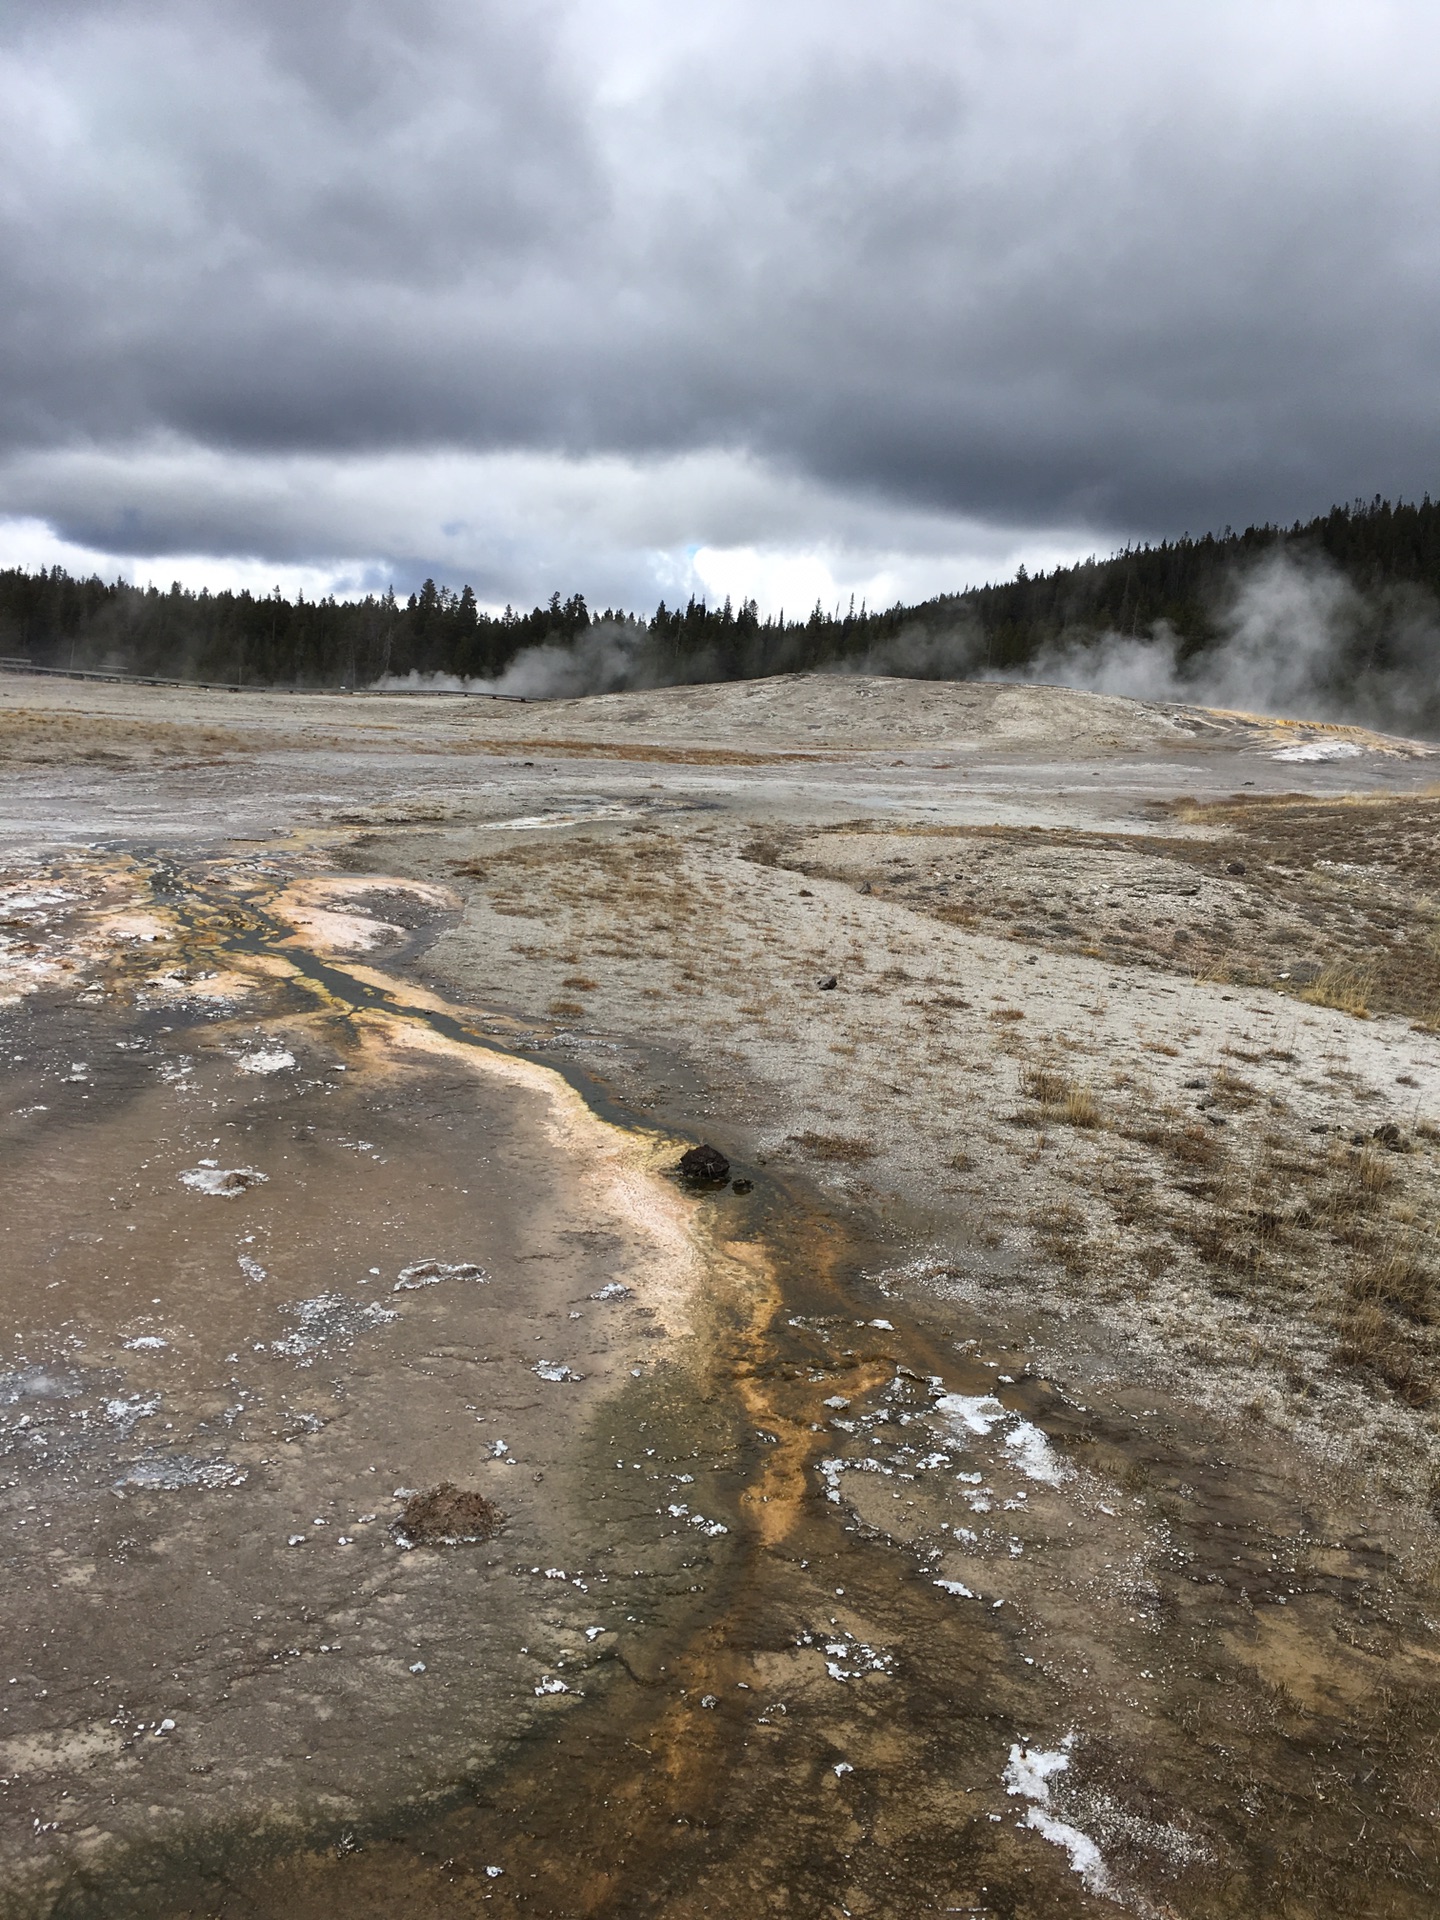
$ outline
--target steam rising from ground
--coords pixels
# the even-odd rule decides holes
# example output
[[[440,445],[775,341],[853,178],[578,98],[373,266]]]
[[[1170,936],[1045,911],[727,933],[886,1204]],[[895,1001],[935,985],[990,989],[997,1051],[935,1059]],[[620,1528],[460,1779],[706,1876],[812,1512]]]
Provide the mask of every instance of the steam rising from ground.
[[[920,620],[860,654],[825,664],[824,672],[929,679],[981,679],[1050,684],[1141,699],[1373,725],[1394,732],[1440,736],[1440,606],[1420,587],[1400,586],[1367,596],[1323,557],[1281,549],[1230,575],[1214,614],[1215,640],[1197,650],[1162,619],[1144,636],[1069,628],[1021,667],[1007,669],[994,661],[992,642],[962,603],[942,620]],[[644,627],[598,622],[570,645],[546,644],[527,648],[493,681],[412,675],[385,679],[383,686],[498,693],[531,698],[563,698],[733,677],[710,651],[663,659]],[[760,673],[794,670],[801,628],[769,633]]]
[[[568,698],[719,678],[712,661],[703,654],[686,661],[685,669],[663,673],[652,659],[646,629],[598,621],[579,636],[573,646],[551,643],[524,648],[496,679],[464,679],[442,674],[389,675],[376,684],[384,688],[485,693],[540,699]]]
[[[1218,617],[1219,643],[1189,657],[1175,632],[1162,622],[1146,640],[1106,633],[1088,645],[1064,644],[1045,650],[1023,677],[1138,698],[1369,724],[1403,732],[1434,730],[1440,719],[1434,672],[1440,657],[1440,610],[1421,589],[1394,589],[1373,600],[1361,594],[1347,577],[1319,558],[1297,558],[1280,549],[1234,579]]]
[[[1412,586],[1367,597],[1327,560],[1280,549],[1232,576],[1215,616],[1216,641],[1198,651],[1162,620],[1145,636],[1075,629],[1040,650],[1024,667],[1006,671],[990,664],[987,638],[975,622],[961,622],[947,632],[918,626],[846,666],[853,671],[923,677],[982,678],[1048,683],[1133,698],[1363,724],[1408,734],[1440,734],[1440,611],[1430,594]]]

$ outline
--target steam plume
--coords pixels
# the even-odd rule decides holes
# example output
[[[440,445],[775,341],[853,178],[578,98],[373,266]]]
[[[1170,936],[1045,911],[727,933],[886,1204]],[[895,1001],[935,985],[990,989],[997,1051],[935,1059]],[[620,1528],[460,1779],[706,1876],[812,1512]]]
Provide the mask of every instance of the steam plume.
[[[1323,556],[1281,548],[1229,575],[1213,614],[1214,638],[1203,644],[1187,641],[1162,619],[1143,635],[1071,628],[1016,668],[998,667],[978,617],[960,601],[857,655],[823,664],[821,672],[931,679],[1042,682],[1145,700],[1232,708],[1318,720],[1362,723],[1398,733],[1440,735],[1440,608],[1429,592],[1408,584],[1366,594]],[[463,681],[440,675],[392,677],[381,685],[442,687],[544,698],[563,698],[717,680],[735,674],[705,648],[667,659],[646,627],[600,622],[581,634],[573,645],[548,643],[527,648],[496,679]],[[799,628],[767,629],[764,656],[753,671],[778,674],[798,666]]]

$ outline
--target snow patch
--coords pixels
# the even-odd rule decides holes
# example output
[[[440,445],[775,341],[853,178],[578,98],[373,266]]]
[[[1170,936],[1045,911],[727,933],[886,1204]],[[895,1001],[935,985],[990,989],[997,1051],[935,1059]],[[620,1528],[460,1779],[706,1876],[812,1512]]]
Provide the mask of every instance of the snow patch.
[[[1065,1465],[1054,1452],[1045,1434],[1032,1423],[1021,1418],[1005,1437],[1004,1444],[1020,1471],[1032,1480],[1057,1486],[1068,1476]]]
[[[295,1055],[281,1048],[270,1048],[253,1051],[238,1057],[236,1064],[239,1070],[251,1074],[267,1076],[294,1068],[296,1064]]]
[[[484,1284],[490,1277],[484,1269],[471,1263],[447,1263],[429,1259],[411,1264],[401,1271],[391,1291],[416,1290],[438,1284],[445,1279],[462,1279]]]
[[[252,1168],[221,1169],[217,1166],[202,1164],[198,1167],[182,1172],[179,1177],[182,1183],[193,1190],[207,1195],[219,1197],[235,1197],[255,1186],[267,1182],[269,1176]]]
[[[222,1458],[214,1457],[204,1459],[181,1454],[143,1459],[132,1464],[117,1484],[153,1491],[176,1491],[193,1487],[216,1489],[243,1485],[249,1477],[247,1471]]]
[[[1099,1849],[1093,1840],[1071,1824],[1056,1818],[1049,1810],[1051,1803],[1051,1781],[1066,1772],[1070,1765],[1069,1750],[1074,1736],[1068,1735],[1059,1750],[1041,1750],[1014,1743],[1002,1779],[1008,1794],[1029,1800],[1024,1823],[1067,1852],[1072,1869],[1090,1892],[1098,1894],[1110,1891],[1109,1875]]]
[[[270,1351],[291,1359],[306,1367],[313,1365],[314,1357],[332,1345],[348,1346],[360,1333],[398,1319],[396,1312],[375,1304],[360,1304],[335,1293],[325,1293],[302,1301],[288,1304],[282,1310],[297,1323],[296,1330],[271,1344]]]
[[[996,1425],[1007,1417],[1006,1410],[995,1396],[967,1396],[956,1394],[944,1394],[936,1403],[937,1410],[972,1433],[982,1436],[988,1435]]]
[[[993,1395],[973,1396],[946,1393],[937,1399],[935,1408],[955,1426],[980,1437],[987,1437],[998,1427],[1010,1423],[1002,1441],[1015,1467],[1030,1479],[1056,1487],[1071,1476],[1070,1469],[1055,1453],[1042,1430],[1019,1414],[1008,1409]]]
[[[1299,743],[1274,752],[1270,756],[1274,761],[1289,762],[1327,762],[1358,757],[1364,750],[1356,743],[1349,740],[1328,740]]]

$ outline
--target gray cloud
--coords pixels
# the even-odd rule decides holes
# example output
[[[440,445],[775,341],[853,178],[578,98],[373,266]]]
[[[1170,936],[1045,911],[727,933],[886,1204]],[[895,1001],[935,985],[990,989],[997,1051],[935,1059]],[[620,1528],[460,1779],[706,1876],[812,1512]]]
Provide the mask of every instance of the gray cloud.
[[[8,8],[0,27],[0,303],[0,504],[111,551],[355,556],[487,574],[496,596],[530,597],[591,564],[621,586],[644,571],[634,555],[720,543],[717,520],[639,528],[623,552],[588,539],[496,546],[484,512],[467,547],[439,530],[398,546],[365,505],[393,461],[548,460],[559,503],[576,462],[746,461],[775,495],[804,492],[818,508],[792,538],[818,543],[827,502],[859,548],[946,550],[936,519],[1111,537],[1306,514],[1357,492],[1420,493],[1432,482],[1440,359],[1440,251],[1436,251],[1440,19],[1410,0],[1376,11],[1324,0],[1161,10],[1115,0],[1078,10],[1054,0],[898,0],[883,12],[854,0],[677,8],[650,0],[306,0],[53,0]],[[335,462],[325,527],[285,519],[295,461]],[[75,476],[98,457],[125,470],[103,508]],[[201,489],[167,490],[156,446],[185,451]]]

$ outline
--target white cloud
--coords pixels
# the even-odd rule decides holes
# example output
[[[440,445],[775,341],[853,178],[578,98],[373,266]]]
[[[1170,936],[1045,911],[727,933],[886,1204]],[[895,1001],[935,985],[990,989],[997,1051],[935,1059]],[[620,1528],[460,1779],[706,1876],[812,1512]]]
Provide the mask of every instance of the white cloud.
[[[78,578],[123,579],[135,585],[168,590],[174,582],[191,591],[249,591],[261,597],[277,589],[284,598],[359,597],[375,588],[376,579],[384,579],[385,569],[377,562],[333,568],[272,563],[266,560],[192,553],[124,557],[59,537],[47,523],[34,517],[0,516],[0,568],[18,568],[32,572],[57,566]]]
[[[649,611],[660,598],[757,599],[765,612],[859,599],[885,605],[1008,575],[1021,559],[1032,567],[1080,557],[1098,544],[1084,529],[1041,535],[842,492],[744,454],[707,449],[669,459],[450,451],[338,455],[272,455],[223,451],[165,436],[122,448],[86,447],[17,455],[0,467],[0,564],[63,564],[71,571],[186,584],[344,594],[414,586],[427,572],[455,584],[468,580],[485,605],[530,604],[554,591],[584,591],[592,603]]]
[[[1092,552],[1095,542],[1077,533],[1068,539],[962,523],[952,527],[950,547],[937,550],[877,550],[863,546],[840,548],[829,542],[810,548],[765,546],[703,547],[695,551],[691,564],[710,602],[756,600],[763,617],[783,610],[788,618],[806,617],[817,602],[827,612],[844,612],[850,602],[873,609],[912,604],[973,585],[1011,578],[1021,564],[1033,573],[1072,563]]]

